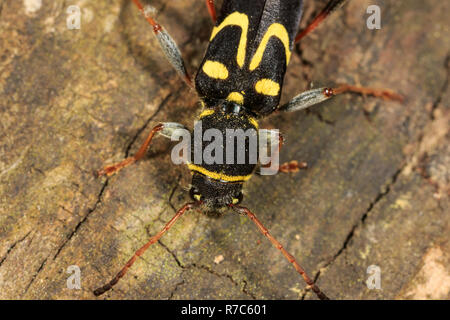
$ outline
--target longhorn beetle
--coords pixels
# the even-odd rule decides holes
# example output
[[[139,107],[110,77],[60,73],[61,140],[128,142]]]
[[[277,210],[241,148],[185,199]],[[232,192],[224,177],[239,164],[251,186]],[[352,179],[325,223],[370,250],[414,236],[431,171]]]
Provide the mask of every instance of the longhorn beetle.
[[[301,32],[297,34],[297,29],[301,18],[303,0],[224,0],[220,14],[217,18],[213,0],[206,0],[208,11],[215,26],[212,31],[207,51],[196,75],[194,84],[186,70],[181,54],[176,44],[164,28],[152,18],[138,0],[132,0],[153,28],[154,33],[167,59],[187,84],[196,90],[203,108],[199,117],[202,121],[203,131],[210,128],[217,128],[225,138],[227,129],[253,129],[258,133],[258,119],[279,112],[291,112],[307,108],[344,92],[350,92],[401,101],[402,97],[389,90],[383,90],[344,85],[334,88],[317,88],[299,94],[286,104],[279,106],[281,92],[284,77],[294,44],[308,34],[346,0],[331,0],[312,22]],[[109,290],[123,277],[139,256],[143,254],[148,247],[158,241],[186,211],[196,208],[202,209],[205,213],[214,212],[222,212],[228,207],[240,214],[248,216],[260,230],[294,267],[308,285],[320,299],[328,299],[297,262],[295,258],[276,240],[249,209],[239,205],[243,198],[242,191],[243,183],[249,179],[256,170],[257,165],[248,162],[248,151],[245,147],[243,151],[231,150],[235,156],[239,152],[244,152],[246,161],[242,164],[226,164],[188,163],[192,176],[190,194],[192,201],[180,208],[164,228],[139,249],[110,282],[94,291],[94,295],[98,296]],[[111,175],[142,158],[156,133],[169,137],[178,129],[183,128],[181,124],[168,122],[156,125],[136,154],[119,163],[108,166],[98,171],[98,175]],[[298,163],[294,161],[280,167],[282,172],[292,172],[307,166],[303,163]],[[206,147],[202,144],[202,150]]]

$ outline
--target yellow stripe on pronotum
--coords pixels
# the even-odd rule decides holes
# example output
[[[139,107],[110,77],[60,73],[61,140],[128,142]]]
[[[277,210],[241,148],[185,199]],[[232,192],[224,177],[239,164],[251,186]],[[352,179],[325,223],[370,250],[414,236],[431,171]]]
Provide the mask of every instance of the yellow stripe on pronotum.
[[[259,125],[256,119],[252,117],[249,116],[248,118],[251,124],[253,124],[253,125],[257,130],[259,127]]]
[[[240,176],[233,176],[227,175],[223,173],[213,172],[206,169],[200,166],[198,166],[194,164],[188,163],[188,167],[191,171],[195,171],[216,180],[220,180],[228,182],[235,182],[246,181],[250,179],[252,175]]]
[[[276,82],[272,80],[264,78],[256,82],[255,87],[256,92],[260,93],[260,94],[272,96],[277,96],[279,93],[280,89],[280,85]]]
[[[225,65],[220,62],[215,61],[207,60],[203,65],[202,69],[204,73],[208,75],[210,77],[215,79],[219,79],[223,80],[227,79],[229,74],[227,69]]]
[[[242,30],[237,52],[237,64],[242,68],[244,64],[246,51],[247,37],[249,21],[247,15],[238,12],[234,12],[227,16],[222,22],[219,26],[213,28],[212,34],[210,40],[211,42],[215,37],[221,30],[227,26],[235,25],[241,27]]]
[[[215,110],[213,109],[208,109],[204,110],[199,116],[199,120],[200,119],[207,116],[215,113]]]
[[[270,25],[256,51],[250,63],[249,70],[252,71],[257,68],[262,60],[264,52],[270,38],[274,36],[281,40],[283,44],[285,49],[286,61],[286,66],[289,62],[291,54],[289,46],[289,36],[286,29],[283,25],[278,23],[273,23],[275,24]]]

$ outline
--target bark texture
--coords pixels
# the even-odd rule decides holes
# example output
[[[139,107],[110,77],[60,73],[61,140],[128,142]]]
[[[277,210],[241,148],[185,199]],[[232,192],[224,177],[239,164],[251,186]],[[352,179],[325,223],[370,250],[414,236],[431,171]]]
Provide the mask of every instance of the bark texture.
[[[0,0],[0,299],[93,299],[92,290],[110,280],[138,247],[158,231],[188,199],[189,171],[170,162],[171,143],[158,138],[144,160],[109,178],[95,178],[93,172],[106,164],[116,162],[136,151],[152,127],[160,121],[176,121],[191,127],[200,109],[195,93],[186,87],[163,57],[149,26],[130,1],[26,1]],[[377,299],[450,298],[449,185],[450,176],[449,39],[449,1],[382,1],[352,0],[297,46],[290,63],[283,93],[284,102],[306,88],[347,82],[366,86],[390,88],[406,96],[404,104],[353,95],[342,95],[307,111],[270,117],[262,122],[260,127],[279,128],[286,138],[280,161],[307,161],[310,169],[296,173],[252,178],[246,185],[244,202],[317,282],[320,288],[333,299]],[[292,267],[247,218],[231,213],[214,220],[194,211],[188,213],[156,244],[143,255],[121,281],[101,299],[316,299]],[[212,26],[203,0],[161,1],[151,1],[158,11],[157,18],[178,42],[191,74],[202,59]],[[381,7],[381,30],[368,30],[366,8],[372,3]],[[81,268],[81,290],[67,289],[67,268],[73,264]],[[80,30],[67,29],[68,5],[79,5],[82,14]],[[368,266],[378,266],[381,273],[381,290],[367,288]],[[326,1],[308,1],[305,8],[303,27],[319,10]]]

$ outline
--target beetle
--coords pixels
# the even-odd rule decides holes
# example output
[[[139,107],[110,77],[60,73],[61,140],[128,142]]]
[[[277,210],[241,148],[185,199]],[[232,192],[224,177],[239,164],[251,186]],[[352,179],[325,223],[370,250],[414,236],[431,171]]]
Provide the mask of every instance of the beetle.
[[[210,129],[216,129],[225,139],[229,136],[228,129],[252,131],[261,138],[262,134],[258,127],[258,120],[278,112],[291,112],[305,109],[344,92],[351,92],[383,98],[402,101],[402,97],[388,89],[372,89],[344,84],[336,88],[316,88],[301,93],[284,105],[279,105],[283,81],[295,42],[300,40],[315,28],[332,12],[346,1],[344,0],[330,0],[325,7],[302,32],[297,33],[302,13],[303,0],[225,0],[217,17],[213,0],[205,0],[211,18],[215,25],[212,31],[207,50],[198,70],[194,82],[187,71],[180,52],[175,42],[167,32],[149,13],[139,0],[132,0],[153,28],[154,33],[167,59],[185,82],[197,92],[203,110],[198,118],[202,122],[201,134]],[[220,145],[234,159],[241,155],[245,160],[241,163],[230,162],[208,163],[205,159],[186,163],[192,174],[192,181],[189,193],[192,201],[180,208],[164,228],[139,249],[111,281],[93,292],[98,296],[109,290],[123,277],[139,256],[143,254],[148,247],[159,240],[185,212],[194,208],[199,208],[206,213],[222,213],[230,208],[240,214],[248,216],[260,230],[294,267],[308,285],[320,299],[328,299],[291,254],[275,239],[251,211],[240,204],[243,199],[242,186],[258,169],[258,165],[249,161],[250,154],[249,137],[245,137],[243,149],[239,149],[235,146]],[[148,149],[155,134],[171,137],[175,131],[184,128],[181,124],[167,122],[156,125],[136,154],[116,164],[107,166],[98,171],[98,176],[111,175],[142,158]],[[307,167],[304,163],[291,162],[279,168],[284,172],[291,172]],[[267,143],[277,145],[280,149],[283,138],[279,135],[274,141],[271,135],[265,135]],[[207,143],[201,142],[199,151],[205,151]],[[191,151],[191,160],[196,155]]]

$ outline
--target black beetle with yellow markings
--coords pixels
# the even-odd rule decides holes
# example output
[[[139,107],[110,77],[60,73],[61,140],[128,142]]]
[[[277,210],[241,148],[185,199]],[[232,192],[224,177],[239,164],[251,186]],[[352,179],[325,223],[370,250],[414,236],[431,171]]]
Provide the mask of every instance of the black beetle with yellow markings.
[[[174,41],[167,32],[147,13],[152,10],[148,10],[137,0],[132,0],[153,28],[154,33],[166,57],[185,82],[196,91],[203,108],[198,120],[202,120],[201,134],[210,129],[216,129],[223,137],[223,161],[219,163],[196,162],[193,148],[188,166],[193,175],[190,192],[193,201],[183,206],[158,234],[149,239],[145,245],[141,247],[110,282],[94,291],[94,295],[100,295],[113,287],[149,246],[158,241],[185,212],[196,207],[205,212],[223,212],[227,207],[249,217],[261,231],[294,267],[320,299],[327,299],[326,295],[320,290],[297,262],[269,232],[250,210],[239,205],[243,198],[242,187],[257,169],[257,163],[250,161],[251,153],[248,142],[252,135],[263,136],[258,126],[258,119],[277,112],[290,112],[304,109],[347,91],[387,99],[402,100],[402,97],[389,90],[373,89],[353,86],[344,84],[336,88],[318,88],[303,92],[284,105],[279,105],[284,76],[291,56],[294,44],[311,31],[345,0],[330,0],[325,7],[303,31],[297,34],[297,30],[302,14],[302,0],[224,0],[220,14],[217,19],[213,0],[206,0],[207,8],[215,25],[212,31],[208,48],[195,78],[195,85],[187,72],[180,52]],[[137,153],[121,162],[98,171],[98,175],[111,175],[142,158],[156,133],[169,138],[177,129],[184,128],[181,124],[168,122],[159,124],[154,127]],[[245,147],[239,149],[234,145],[226,152],[229,129],[252,133],[244,138]],[[305,166],[295,162],[280,166],[280,171],[285,172],[297,171]],[[225,161],[226,153],[246,160],[240,163]],[[202,140],[200,151],[204,151],[208,144]]]

